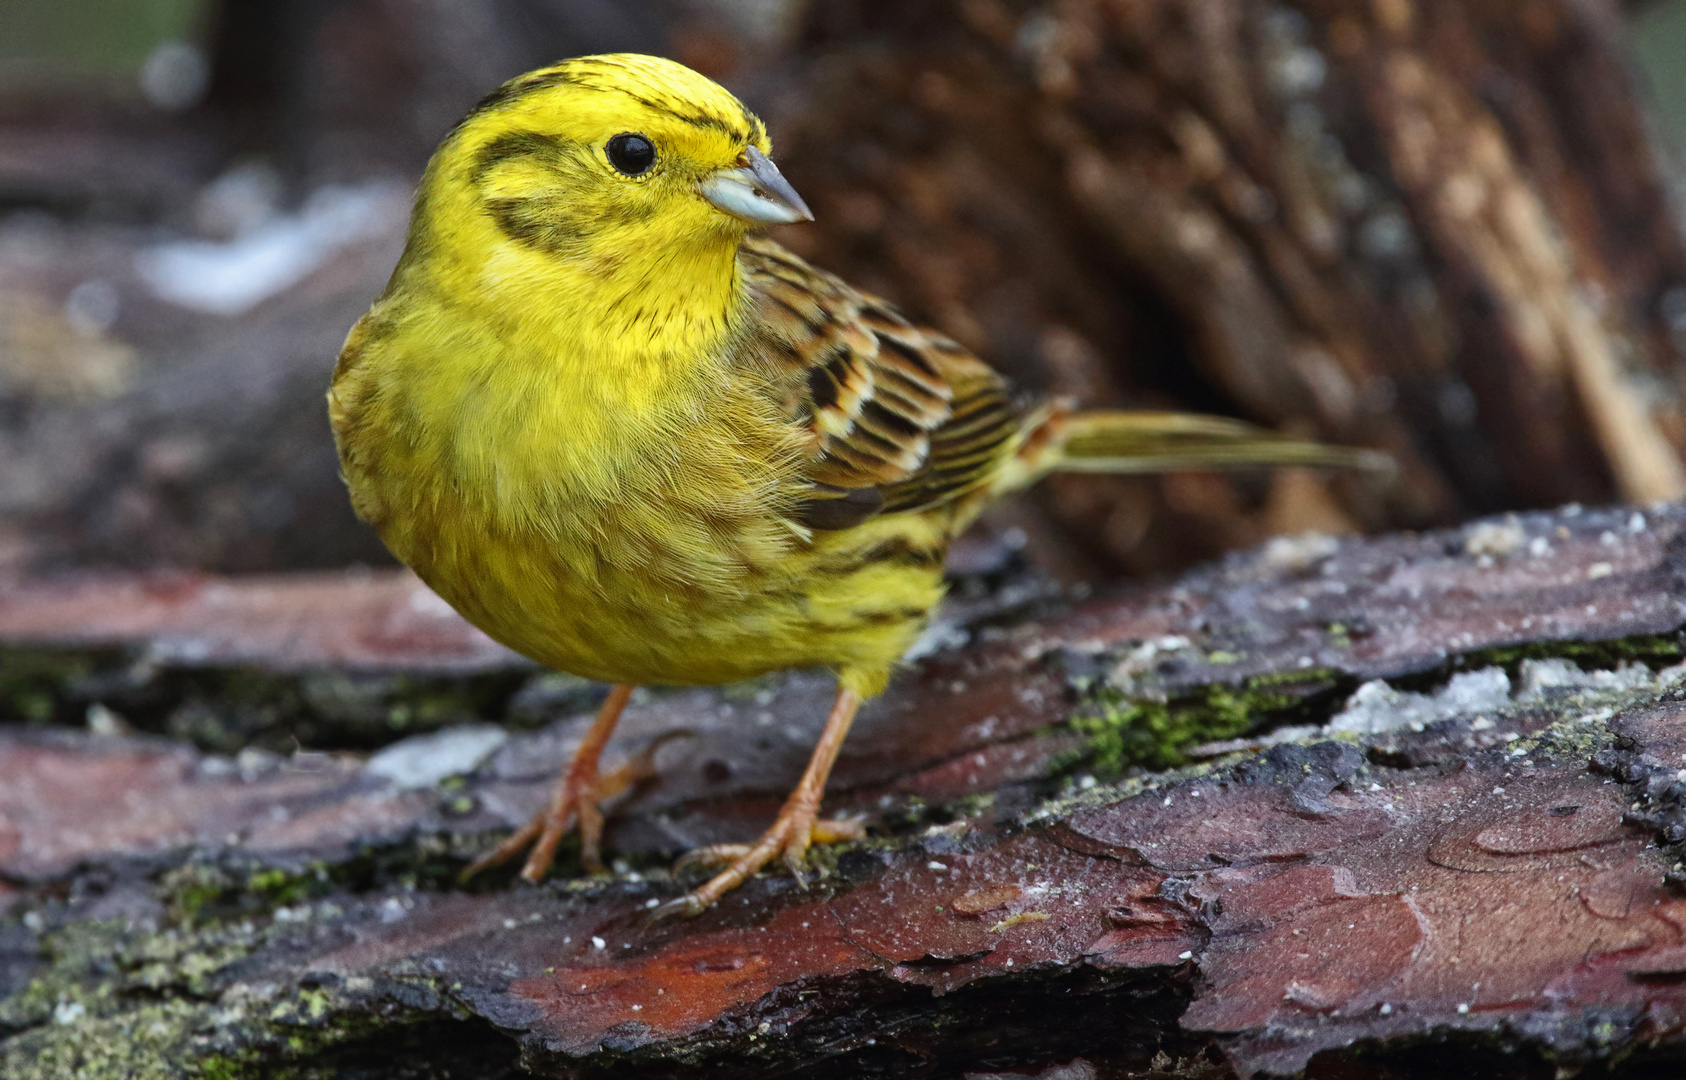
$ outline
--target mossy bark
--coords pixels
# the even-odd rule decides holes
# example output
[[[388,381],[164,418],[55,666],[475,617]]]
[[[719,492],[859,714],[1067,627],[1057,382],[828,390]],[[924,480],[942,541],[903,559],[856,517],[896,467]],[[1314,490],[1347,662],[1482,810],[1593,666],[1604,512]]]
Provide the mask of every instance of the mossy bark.
[[[620,754],[661,739],[660,779],[615,807],[609,839],[616,874],[585,879],[566,845],[556,880],[519,889],[507,874],[462,888],[456,871],[537,805],[590,712],[564,693],[551,726],[463,744],[447,733],[413,735],[373,759],[308,751],[221,758],[169,740],[28,726],[0,729],[0,1074],[9,1077],[424,1077],[784,1075],[1031,1073],[1058,1066],[1073,1076],[1222,1076],[1338,1070],[1345,1076],[1434,1076],[1456,1061],[1502,1061],[1519,1077],[1590,1065],[1637,1077],[1686,1062],[1686,1003],[1675,975],[1686,909],[1674,894],[1686,819],[1679,765],[1686,757],[1686,580],[1675,572],[1686,510],[1658,505],[1639,512],[1568,512],[1479,523],[1457,532],[1264,550],[1161,587],[1079,604],[989,608],[970,587],[972,613],[863,716],[836,774],[829,806],[868,815],[870,839],[819,853],[806,891],[781,873],[757,878],[700,919],[648,925],[646,912],[685,886],[665,869],[677,848],[755,835],[796,772],[829,690],[824,676],[799,673],[744,687],[644,697],[629,710]],[[219,586],[217,617],[281,594]],[[344,632],[327,605],[294,625]],[[174,634],[194,608],[159,614]],[[96,653],[146,644],[85,641]]]

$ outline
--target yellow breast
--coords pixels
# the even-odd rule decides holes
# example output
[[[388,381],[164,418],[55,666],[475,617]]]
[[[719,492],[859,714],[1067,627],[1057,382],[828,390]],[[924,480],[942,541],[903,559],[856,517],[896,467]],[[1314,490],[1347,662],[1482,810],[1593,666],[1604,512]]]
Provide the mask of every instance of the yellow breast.
[[[378,304],[349,338],[330,399],[344,470],[355,504],[392,550],[459,611],[494,638],[544,664],[608,682],[713,684],[791,667],[821,665],[871,671],[868,682],[881,681],[920,630],[942,591],[941,566],[952,514],[889,515],[844,533],[807,534],[781,512],[801,489],[797,468],[804,435],[770,398],[765,381],[733,365],[698,366],[689,382],[650,405],[632,409],[601,400],[559,375],[508,386],[510,373],[532,367],[533,342],[519,355],[418,314],[417,297],[408,296],[400,319]],[[593,360],[577,353],[565,362],[576,367]]]

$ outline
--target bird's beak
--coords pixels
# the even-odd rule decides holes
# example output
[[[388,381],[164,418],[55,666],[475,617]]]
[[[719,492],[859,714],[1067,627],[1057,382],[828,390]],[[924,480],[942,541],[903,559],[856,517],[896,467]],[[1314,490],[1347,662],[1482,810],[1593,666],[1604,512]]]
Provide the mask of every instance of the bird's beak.
[[[779,224],[813,220],[813,215],[808,206],[765,154],[752,146],[745,151],[746,165],[720,170],[708,176],[699,187],[701,195],[718,209],[747,222],[758,224]]]

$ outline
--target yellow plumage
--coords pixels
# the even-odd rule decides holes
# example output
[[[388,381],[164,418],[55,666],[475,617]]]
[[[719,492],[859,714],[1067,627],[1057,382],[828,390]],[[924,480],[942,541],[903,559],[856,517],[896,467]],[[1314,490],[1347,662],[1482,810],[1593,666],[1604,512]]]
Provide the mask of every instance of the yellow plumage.
[[[1249,463],[1356,464],[1357,454],[1282,439],[1232,421],[1164,414],[1082,413],[1017,394],[974,356],[750,232],[757,224],[806,218],[807,208],[771,166],[764,126],[722,87],[671,61],[621,54],[574,60],[524,76],[495,91],[441,143],[421,183],[407,247],[385,293],[349,334],[328,399],[343,469],[356,508],[396,554],[477,627],[538,662],[613,684],[727,682],[792,667],[825,666],[839,673],[841,699],[809,774],[769,835],[687,902],[699,909],[780,851],[794,866],[811,838],[838,835],[813,822],[824,775],[858,699],[879,692],[941,596],[945,547],[987,501],[1056,467],[1126,470]],[[538,837],[528,875],[542,874],[558,836],[578,817],[588,863],[596,862],[597,802],[616,782],[596,775],[596,759],[625,695],[616,695],[546,812],[498,855]]]

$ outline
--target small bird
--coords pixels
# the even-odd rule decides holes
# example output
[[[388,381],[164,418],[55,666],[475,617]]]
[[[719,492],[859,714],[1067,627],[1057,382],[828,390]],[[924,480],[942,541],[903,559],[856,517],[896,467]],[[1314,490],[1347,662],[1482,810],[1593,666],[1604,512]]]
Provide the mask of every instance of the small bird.
[[[348,334],[328,397],[341,466],[356,511],[429,586],[487,635],[542,664],[615,685],[544,809],[468,873],[531,849],[522,876],[537,881],[548,871],[558,842],[577,822],[584,866],[600,872],[601,802],[627,787],[642,763],[600,774],[599,757],[636,684],[719,684],[805,666],[835,671],[839,691],[807,769],[770,828],[756,843],[692,853],[722,869],[671,907],[695,914],[778,857],[799,876],[808,846],[860,835],[860,825],[817,818],[826,779],[861,701],[881,692],[943,595],[946,548],[987,504],[1053,470],[1130,473],[1265,464],[1374,467],[1385,455],[1294,441],[1231,419],[1157,412],[1087,411],[1015,388],[960,345],[753,233],[762,226],[813,220],[808,206],[774,165],[765,125],[719,84],[668,59],[621,53],[573,59],[520,76],[491,92],[439,145],[420,184],[405,249],[384,293]]]

